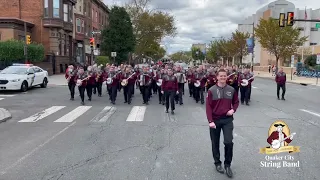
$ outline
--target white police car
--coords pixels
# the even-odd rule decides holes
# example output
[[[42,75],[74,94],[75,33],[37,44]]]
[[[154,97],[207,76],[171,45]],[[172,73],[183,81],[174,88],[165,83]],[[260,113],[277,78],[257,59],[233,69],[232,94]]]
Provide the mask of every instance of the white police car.
[[[46,88],[48,83],[48,72],[39,67],[35,66],[31,64],[13,64],[13,65],[6,68],[1,71],[0,72],[0,91],[5,90],[20,90],[23,92],[27,91],[30,88],[34,86],[40,85],[42,88]]]

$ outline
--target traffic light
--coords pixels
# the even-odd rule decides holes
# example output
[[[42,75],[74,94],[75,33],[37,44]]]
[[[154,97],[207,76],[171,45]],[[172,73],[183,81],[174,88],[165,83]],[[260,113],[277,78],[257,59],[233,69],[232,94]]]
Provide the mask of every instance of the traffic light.
[[[294,24],[294,12],[288,12],[287,15],[287,26],[293,26]]]
[[[285,13],[280,13],[279,20],[279,27],[285,27]]]
[[[90,44],[91,48],[93,48],[95,43],[95,39],[94,38],[90,38]]]
[[[31,44],[31,37],[32,36],[28,35],[26,37],[26,44]]]

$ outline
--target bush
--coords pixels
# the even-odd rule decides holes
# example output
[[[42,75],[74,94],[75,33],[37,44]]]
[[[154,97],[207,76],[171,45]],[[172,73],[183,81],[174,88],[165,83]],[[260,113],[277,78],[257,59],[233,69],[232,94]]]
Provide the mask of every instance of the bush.
[[[309,56],[305,59],[304,64],[309,67],[313,67],[317,65],[316,64],[317,55],[311,55]]]
[[[108,56],[97,56],[96,59],[96,61],[95,61],[97,65],[101,65],[101,63],[104,67],[107,63],[110,63],[110,60]]]
[[[6,41],[0,42],[0,61],[5,63],[20,62],[24,60],[25,59],[24,50],[24,41],[10,40]],[[43,45],[39,44],[29,44],[31,45],[27,45],[28,56],[28,60],[31,62],[40,62],[44,60],[44,49]]]

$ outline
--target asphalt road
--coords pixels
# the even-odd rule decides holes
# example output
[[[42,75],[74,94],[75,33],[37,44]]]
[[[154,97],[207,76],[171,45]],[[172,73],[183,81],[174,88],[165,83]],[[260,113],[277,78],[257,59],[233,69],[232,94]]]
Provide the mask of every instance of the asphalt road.
[[[96,96],[81,109],[78,94],[75,101],[69,101],[69,94],[66,86],[56,86],[45,89],[37,88],[25,93],[6,93],[0,101],[0,106],[9,110],[12,114],[12,119],[0,125],[0,180],[33,180],[38,179],[83,180],[144,180],[148,179],[161,180],[195,180],[228,179],[226,175],[217,173],[214,168],[212,156],[208,125],[206,118],[204,105],[197,104],[185,94],[183,106],[177,105],[175,115],[166,114],[163,106],[158,104],[158,100],[155,96],[147,107],[143,106],[141,96],[137,90],[132,105],[124,104],[122,93],[118,95],[117,104],[112,108],[106,95],[100,98]],[[245,180],[250,179],[297,179],[305,180],[319,179],[320,175],[320,143],[319,139],[320,115],[319,87],[288,84],[286,101],[276,100],[276,91],[274,81],[256,78],[252,92],[251,106],[241,105],[235,115],[234,142],[234,160],[232,166],[234,173],[235,179]],[[259,149],[268,145],[266,141],[270,125],[277,119],[283,120],[290,126],[291,132],[297,133],[291,145],[300,146],[301,152],[291,154],[295,161],[299,161],[300,168],[272,168],[260,167],[260,162],[265,160],[265,154],[259,154]],[[223,144],[220,151],[223,157]],[[40,112],[49,108],[46,112]],[[278,156],[288,155],[285,153]]]

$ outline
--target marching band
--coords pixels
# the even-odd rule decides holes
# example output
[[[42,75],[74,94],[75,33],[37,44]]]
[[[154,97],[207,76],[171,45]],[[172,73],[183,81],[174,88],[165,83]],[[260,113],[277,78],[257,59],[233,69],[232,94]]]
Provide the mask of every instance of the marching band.
[[[152,95],[158,94],[159,104],[165,105],[167,113],[170,105],[172,114],[174,114],[175,104],[183,105],[183,101],[185,85],[188,85],[189,96],[194,98],[195,102],[198,103],[204,104],[205,100],[205,93],[213,86],[217,83],[217,79],[216,74],[222,67],[207,66],[191,67],[185,72],[181,67],[170,64],[162,65],[154,65],[151,67],[143,67],[135,66],[134,68],[129,65],[122,65],[118,67],[108,64],[103,69],[103,65],[97,66],[95,63],[93,66],[89,66],[85,72],[82,66],[76,68],[72,65],[69,66],[66,72],[65,77],[68,83],[68,87],[71,95],[70,100],[74,100],[75,88],[77,85],[80,96],[82,105],[85,105],[85,90],[89,101],[92,101],[92,95],[98,93],[98,97],[102,97],[102,87],[105,81],[110,102],[115,105],[118,92],[123,91],[124,99],[124,103],[131,104],[136,89],[139,89],[142,96],[142,103],[148,105]],[[234,88],[236,92],[240,92],[241,103],[244,104],[249,105],[251,93],[251,85],[254,79],[254,77],[248,68],[240,70],[235,66],[231,67],[224,67],[224,68],[228,74],[227,79],[227,84]]]

